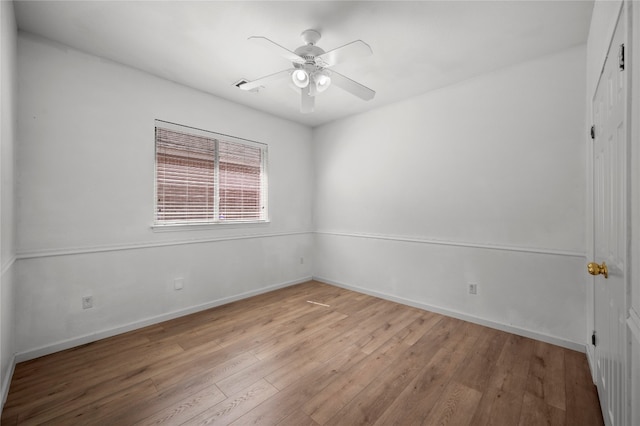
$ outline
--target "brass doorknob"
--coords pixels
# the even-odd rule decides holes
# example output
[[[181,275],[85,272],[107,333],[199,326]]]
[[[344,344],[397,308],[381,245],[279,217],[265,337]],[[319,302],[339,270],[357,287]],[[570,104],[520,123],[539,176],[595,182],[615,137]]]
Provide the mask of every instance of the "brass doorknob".
[[[602,266],[594,262],[592,262],[587,265],[588,271],[591,275],[597,275],[601,274],[605,276],[604,277],[606,280],[608,277],[608,270],[607,266],[605,262],[602,262]]]

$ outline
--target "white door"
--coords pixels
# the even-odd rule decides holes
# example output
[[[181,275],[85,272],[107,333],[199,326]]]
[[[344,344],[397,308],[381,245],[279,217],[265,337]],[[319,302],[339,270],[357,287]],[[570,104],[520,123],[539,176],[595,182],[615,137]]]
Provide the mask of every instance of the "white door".
[[[626,74],[621,63],[621,46],[624,42],[624,12],[620,15],[593,101],[593,108],[595,132],[594,147],[594,246],[595,260],[589,264],[589,272],[596,275],[594,299],[595,309],[595,369],[596,381],[605,423],[609,425],[627,425],[627,345],[626,314],[627,234],[627,198],[626,189],[627,181]]]

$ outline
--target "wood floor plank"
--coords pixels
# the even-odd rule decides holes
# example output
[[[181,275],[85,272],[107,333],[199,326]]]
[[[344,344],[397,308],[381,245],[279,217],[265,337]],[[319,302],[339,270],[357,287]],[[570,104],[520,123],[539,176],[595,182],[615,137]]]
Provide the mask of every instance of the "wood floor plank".
[[[216,340],[229,337],[235,335],[240,332],[248,332],[252,329],[265,327],[270,325],[275,326],[272,321],[284,322],[297,318],[299,315],[297,311],[301,306],[294,306],[291,302],[287,303],[280,303],[274,302],[270,304],[262,307],[255,307],[247,311],[240,317],[234,312],[226,313],[218,317],[213,317],[208,320],[197,325],[191,329],[187,328],[188,323],[175,334],[182,338],[182,344],[187,345],[196,345],[200,344],[204,341]],[[301,305],[301,301],[297,302]]]
[[[108,362],[100,362],[108,357],[95,358],[88,356],[87,361],[79,365],[74,362],[67,364],[67,359],[61,360],[58,368],[43,367],[42,374],[34,373],[30,376],[21,378],[11,383],[15,390],[27,388],[34,390],[37,385],[40,389],[40,394],[49,393],[48,389],[60,383],[59,376],[67,376],[68,371],[72,370],[77,373],[76,376],[82,376],[84,381],[90,377],[96,380],[105,375],[110,375],[112,370],[122,367],[131,367],[131,359],[135,359],[139,366],[156,359],[167,357],[182,352],[182,348],[175,344],[163,342],[160,343],[150,343],[122,350],[106,351],[112,354],[108,358]],[[47,363],[50,357],[42,357],[43,363]]]
[[[397,359],[411,348],[399,339],[391,339],[378,349],[362,360],[359,364],[354,366],[345,372],[328,386],[319,392],[303,405],[302,409],[319,424],[324,424],[357,395],[383,371],[390,367]]]
[[[329,325],[326,329],[330,336],[331,343],[318,350],[313,353],[313,358],[322,361],[332,357],[335,353],[335,348],[347,346],[371,334],[374,330],[380,326],[379,322],[371,319],[381,315],[388,315],[387,310],[394,307],[388,303],[390,302],[380,301],[383,303],[374,303],[360,311],[351,314],[347,317],[341,320]]]
[[[196,358],[190,358],[191,362],[185,365],[181,364],[173,368],[166,368],[151,377],[156,387],[160,392],[173,387],[177,384],[198,376],[206,374],[212,382],[217,382],[255,364],[260,360],[247,351],[232,358],[224,360],[229,353],[220,352],[219,356],[209,356],[202,359]]]
[[[333,343],[338,344],[351,344],[355,342],[362,347],[375,339],[374,334],[378,329],[387,327],[386,322],[379,320],[382,318],[393,318],[392,322],[396,322],[394,317],[397,313],[402,311],[403,306],[390,301],[380,301],[380,303],[373,304],[371,307],[364,308],[360,313],[350,315],[349,317],[330,326],[330,328],[339,338]],[[377,346],[386,341],[390,336],[381,336],[386,338],[379,338],[375,345],[370,348],[370,352]]]
[[[100,367],[96,367],[73,371],[72,374],[67,374],[65,380],[56,381],[57,376],[40,382],[19,398],[8,400],[5,409],[9,414],[16,410],[21,410],[21,419],[27,419],[33,417],[42,417],[45,412],[50,413],[57,412],[63,408],[68,412],[86,404],[92,400],[97,400],[113,393],[115,389],[124,389],[143,379],[139,375],[145,372],[149,364],[162,359],[180,359],[174,356],[184,353],[176,344],[160,348],[155,348],[155,353],[140,354],[138,358],[131,359],[127,362],[123,359],[113,356],[118,360],[111,365],[111,360]]]
[[[147,395],[156,393],[152,381],[148,380],[143,382],[119,383],[116,387],[107,382],[104,386],[93,386],[84,393],[78,390],[68,394],[68,398],[57,398],[53,401],[49,400],[45,403],[39,404],[37,399],[26,409],[18,414],[18,420],[20,424],[45,424],[54,423],[55,418],[66,419],[69,417],[79,418],[89,416],[91,412],[101,408],[104,404],[108,404],[112,399],[120,397],[124,394],[129,394],[131,389],[136,398],[143,398]],[[66,423],[64,419],[60,424]]]
[[[521,414],[524,395],[529,369],[535,341],[521,336],[509,335],[502,349],[474,416],[472,420],[473,425],[518,424]]]
[[[281,421],[277,423],[277,426],[320,426],[314,420],[301,410],[299,410],[288,416]]]
[[[600,409],[599,401],[595,385],[592,382],[587,360],[584,354],[569,350],[565,350],[565,380],[566,410],[565,421],[566,425],[577,426],[587,424],[591,424],[599,426],[604,424]]]
[[[566,407],[565,388],[565,375],[563,374],[565,367],[565,360],[564,359],[565,349],[542,342],[535,342],[535,347],[531,363],[526,390],[533,395],[542,400],[547,404],[565,411]]]
[[[123,366],[119,361],[112,366],[107,371],[100,374],[75,372],[73,381],[60,383],[60,392],[56,388],[50,389],[50,394],[45,397],[31,398],[32,403],[23,405],[23,416],[43,418],[38,410],[46,410],[49,416],[64,407],[67,411],[74,410],[92,400],[99,400],[118,389],[125,389],[138,382],[149,379],[161,371],[170,371],[177,368],[182,368],[190,362],[198,362],[202,366],[201,360],[205,359],[220,362],[224,360],[218,352],[218,346],[213,344],[211,348],[198,347],[198,351],[192,351],[187,355],[183,350],[178,352],[179,356],[168,356],[160,351],[153,355],[145,356],[141,353],[135,354],[128,354],[133,360]],[[84,389],[69,385],[81,381],[84,385]],[[38,409],[34,411],[28,408],[33,404],[38,404]],[[149,347],[145,345],[141,347],[142,352]],[[172,345],[167,345],[167,348],[177,348]],[[65,405],[59,402],[65,400]],[[105,363],[107,367],[111,363]]]
[[[452,381],[448,385],[444,390],[442,395],[429,414],[426,420],[420,424],[455,425],[471,425],[471,420],[482,396],[481,392],[477,390]]]
[[[357,297],[352,296],[347,293],[344,298],[337,303],[332,301],[332,308],[338,312],[344,313],[348,315],[351,315],[359,313],[368,308],[376,304],[384,301],[378,298],[371,296],[362,294]]]
[[[512,372],[501,370],[495,370],[491,378],[490,383],[484,392],[472,419],[471,424],[481,426],[488,425],[511,424],[518,424],[521,412],[523,399],[524,384],[520,385],[517,382],[524,380],[520,377],[513,376]]]
[[[523,399],[522,413],[519,422],[519,426],[536,426],[540,425],[563,426],[565,425],[565,418],[564,411],[548,404],[541,398],[528,392],[525,392]]]
[[[323,312],[320,308],[320,315],[314,315],[313,319],[309,321],[304,321],[292,328],[287,332],[280,335],[276,338],[269,340],[253,350],[252,352],[257,358],[262,359],[269,358],[282,351],[286,348],[292,345],[292,342],[298,339],[304,339],[316,333],[325,327],[347,317],[343,314],[332,311]]]
[[[584,354],[319,282],[311,281],[223,305],[16,365],[1,419],[2,425],[45,424],[83,425],[181,424],[288,425],[371,424],[444,424],[503,425],[560,424],[587,426],[603,424],[595,387]]]
[[[505,343],[499,357],[496,362],[497,367],[507,371],[518,377],[524,378],[528,377],[530,365],[535,343],[535,341],[525,337],[514,335],[510,335]]]
[[[278,392],[275,388],[263,379],[261,379],[250,387],[236,394],[209,408],[192,418],[181,424],[189,425],[229,424],[256,406],[267,400],[270,397]]]
[[[369,354],[379,347],[393,336],[413,322],[419,315],[419,313],[408,310],[403,310],[404,306],[398,305],[399,312],[393,314],[389,321],[386,321],[368,335],[364,336],[355,343],[362,348],[362,351]]]
[[[222,347],[227,347],[241,340],[245,340],[257,334],[263,335],[267,332],[272,331],[283,324],[299,321],[302,311],[308,312],[310,307],[304,300],[304,294],[290,300],[276,301],[266,306],[253,308],[250,315],[244,315],[240,318],[236,315],[228,315],[225,319],[203,324],[187,333],[180,333],[184,337],[180,343],[185,349],[213,340],[217,341]]]
[[[246,369],[238,372],[217,382],[221,389],[227,394],[232,394],[237,392],[260,378],[271,376],[279,370],[284,370],[293,365],[306,362],[323,362],[330,358],[343,348],[343,345],[324,345],[330,348],[322,347],[327,341],[334,338],[332,330],[327,330],[318,332],[302,340],[297,340],[287,348],[279,352],[275,353],[272,357],[262,360]],[[281,380],[285,381],[288,379],[284,376]],[[281,382],[280,386],[285,386]]]
[[[212,385],[188,397],[155,413],[151,416],[137,422],[136,425],[157,425],[161,424],[172,425],[181,424],[193,418],[211,407],[225,400],[226,396],[214,385]]]
[[[265,379],[280,391],[305,376],[311,371],[315,370],[323,364],[316,361],[310,361],[304,358],[300,358],[266,376]]]
[[[238,347],[244,350],[251,350],[257,352],[263,350],[267,351],[268,345],[277,345],[279,341],[286,340],[286,336],[296,335],[301,332],[308,336],[309,331],[305,331],[305,326],[313,327],[317,320],[326,321],[333,323],[338,318],[344,318],[343,314],[328,310],[322,307],[300,302],[298,307],[293,311],[294,315],[290,317],[284,314],[282,318],[275,316],[268,321],[262,328],[258,328],[253,331],[233,329],[229,333],[236,336],[235,338],[218,339],[219,343],[226,348],[231,348]]]
[[[146,380],[142,382],[137,383],[125,390],[120,390],[90,403],[77,408],[71,411],[67,411],[65,406],[60,407],[63,414],[52,418],[50,417],[56,413],[56,410],[46,411],[43,416],[37,417],[33,417],[26,421],[20,423],[25,424],[70,425],[75,424],[92,425],[109,423],[106,418],[112,415],[114,411],[128,408],[137,403],[140,399],[144,399],[155,396],[157,392],[151,380]]]
[[[494,370],[497,360],[501,354],[508,336],[507,333],[493,329],[485,328],[479,331],[479,335],[477,343],[474,347],[469,348],[468,355],[460,369],[456,373],[453,379],[458,382],[464,385],[480,391],[484,391]]]
[[[298,381],[294,382],[264,403],[253,409],[233,423],[234,426],[241,425],[250,425],[277,424],[285,417],[296,411],[310,398],[332,383],[340,374],[358,363],[368,355],[352,344],[327,362],[310,371],[305,376],[300,376]]]
[[[405,330],[400,331],[398,335],[403,335],[404,342],[409,345],[413,345],[439,321],[442,319],[442,316],[434,313],[423,311],[419,315],[412,323],[407,326]]]
[[[425,365],[430,358],[439,352],[444,353],[449,357],[456,353],[454,349],[458,342],[467,337],[472,340],[476,337],[466,333],[462,329],[472,324],[453,319],[449,319],[459,332],[451,333],[449,328],[445,333],[437,334],[435,339],[421,339],[406,352],[401,359],[397,359],[390,367],[378,374],[377,378],[366,387],[353,399],[332,417],[328,422],[329,424],[344,425],[361,425],[370,424],[382,417],[384,412],[392,405],[403,392],[425,369]],[[431,383],[431,377],[425,377],[425,383]]]
[[[159,391],[155,394],[140,398],[139,396],[133,400],[133,404],[125,404],[114,408],[104,420],[104,424],[113,425],[130,425],[155,415],[168,407],[172,407],[195,394],[210,388],[214,382],[211,375],[207,373],[193,377],[186,378],[175,383],[163,391]]]
[[[381,425],[394,424],[398,425],[409,424],[422,424],[431,412],[424,407],[434,407],[442,396],[456,370],[460,368],[460,364],[464,361],[468,348],[473,346],[478,337],[471,331],[475,328],[470,323],[458,324],[458,331],[451,340],[447,335],[443,335],[443,339],[434,347],[438,350],[428,361],[411,379],[381,415],[377,416],[376,424]],[[415,345],[427,341],[422,339]],[[426,360],[421,355],[420,360]]]
[[[4,412],[2,416],[2,420],[1,424],[7,426],[14,426],[18,425],[18,414],[10,415],[5,415]]]
[[[51,374],[55,372],[67,371],[71,368],[83,367],[92,362],[96,362],[112,355],[114,351],[122,352],[134,348],[151,343],[149,338],[141,333],[137,334],[132,332],[118,336],[93,342],[63,351],[56,353],[55,356],[45,356],[21,363],[17,365],[12,379],[16,384],[36,378],[41,373]]]

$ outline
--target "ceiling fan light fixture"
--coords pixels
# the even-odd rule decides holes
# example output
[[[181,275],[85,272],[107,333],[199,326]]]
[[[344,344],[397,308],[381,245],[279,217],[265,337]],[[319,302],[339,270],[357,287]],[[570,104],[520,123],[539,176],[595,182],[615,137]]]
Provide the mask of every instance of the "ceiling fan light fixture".
[[[296,86],[300,88],[304,88],[308,86],[310,81],[309,74],[304,70],[300,69],[296,69],[292,74],[292,81]]]
[[[321,73],[316,76],[315,81],[316,88],[319,93],[323,92],[330,86],[331,82],[331,78],[327,75],[323,73]]]

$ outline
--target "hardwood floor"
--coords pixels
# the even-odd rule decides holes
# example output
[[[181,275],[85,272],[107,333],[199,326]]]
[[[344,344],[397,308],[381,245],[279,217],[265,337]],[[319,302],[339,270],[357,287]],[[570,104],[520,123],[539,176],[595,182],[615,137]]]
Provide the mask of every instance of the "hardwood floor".
[[[71,425],[189,424],[278,425],[490,425],[603,425],[598,400],[584,354],[455,319],[316,282],[307,282],[22,363],[17,365],[2,416],[2,425],[24,424]]]

